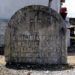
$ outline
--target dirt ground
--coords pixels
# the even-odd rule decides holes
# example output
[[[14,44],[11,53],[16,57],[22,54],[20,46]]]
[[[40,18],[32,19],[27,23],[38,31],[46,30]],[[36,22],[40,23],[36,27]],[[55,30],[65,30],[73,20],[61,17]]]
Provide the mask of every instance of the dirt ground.
[[[0,55],[0,63],[1,65],[5,65],[6,64],[5,59],[6,58],[2,55]]]
[[[67,60],[69,64],[75,66],[75,53],[69,53],[67,57]]]

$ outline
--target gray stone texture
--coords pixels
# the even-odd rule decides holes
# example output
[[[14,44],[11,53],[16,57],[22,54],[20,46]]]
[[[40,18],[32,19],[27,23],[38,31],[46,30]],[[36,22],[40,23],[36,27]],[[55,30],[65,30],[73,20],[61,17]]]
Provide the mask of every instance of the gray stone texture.
[[[8,20],[6,19],[0,19],[0,47],[4,47],[4,44],[5,32],[8,22]]]
[[[33,6],[28,6],[21,9],[14,14],[10,20],[6,31],[5,45],[6,47],[5,46],[5,51],[6,61],[9,62],[9,61],[12,62],[16,62],[31,63],[48,64],[66,64],[67,62],[67,56],[66,43],[64,42],[66,42],[65,38],[66,40],[65,32],[66,34],[66,29],[65,25],[66,26],[63,20],[59,14],[50,8],[50,10],[48,7],[44,6],[36,5],[31,5]]]

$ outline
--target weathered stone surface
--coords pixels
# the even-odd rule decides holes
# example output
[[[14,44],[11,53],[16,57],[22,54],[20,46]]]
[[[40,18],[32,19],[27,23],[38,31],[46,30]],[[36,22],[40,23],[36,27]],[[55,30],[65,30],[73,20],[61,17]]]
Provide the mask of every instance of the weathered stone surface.
[[[15,16],[14,14],[9,22],[6,33],[6,46],[5,51],[6,61],[9,62],[9,61],[12,62],[17,62],[32,63],[49,64],[65,64],[66,62],[66,57],[67,53],[65,39],[65,35],[66,31],[65,31],[66,29],[65,24],[60,15],[55,12],[55,11],[51,9],[49,11],[49,8],[45,6],[41,6],[33,5],[34,6],[29,6],[21,9],[15,13]]]
[[[8,20],[4,19],[0,19],[0,47],[4,47],[4,39],[6,26],[7,26]],[[1,50],[0,49],[0,51],[1,51]]]

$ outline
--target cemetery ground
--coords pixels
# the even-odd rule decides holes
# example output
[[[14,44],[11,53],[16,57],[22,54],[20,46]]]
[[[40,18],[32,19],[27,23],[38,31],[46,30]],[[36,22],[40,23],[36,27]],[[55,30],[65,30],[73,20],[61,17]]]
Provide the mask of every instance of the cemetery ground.
[[[2,55],[0,55],[0,75],[75,75],[75,53],[73,52],[74,53],[69,53],[67,57],[67,60],[69,64],[67,65],[50,65],[52,66],[48,65],[44,66],[40,65],[42,66],[36,65],[38,66],[32,65],[33,66],[29,65],[25,65],[25,68],[15,68],[11,67],[13,68],[7,67],[5,66],[6,62],[5,61],[5,57]]]

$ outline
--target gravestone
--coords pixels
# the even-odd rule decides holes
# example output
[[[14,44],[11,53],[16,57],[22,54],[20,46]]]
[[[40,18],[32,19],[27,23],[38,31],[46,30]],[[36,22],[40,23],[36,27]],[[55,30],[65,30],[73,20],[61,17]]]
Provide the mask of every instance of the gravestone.
[[[66,62],[67,60],[67,54],[66,45],[65,41],[66,43],[65,37],[66,29],[65,25],[66,26],[63,20],[59,14],[50,8],[46,7],[48,6],[35,5],[31,5],[33,6],[28,6],[21,9],[14,14],[10,20],[6,31],[5,46],[5,52],[6,62],[14,62],[18,63],[16,62],[23,63],[30,63],[47,64],[64,64],[68,62]]]

